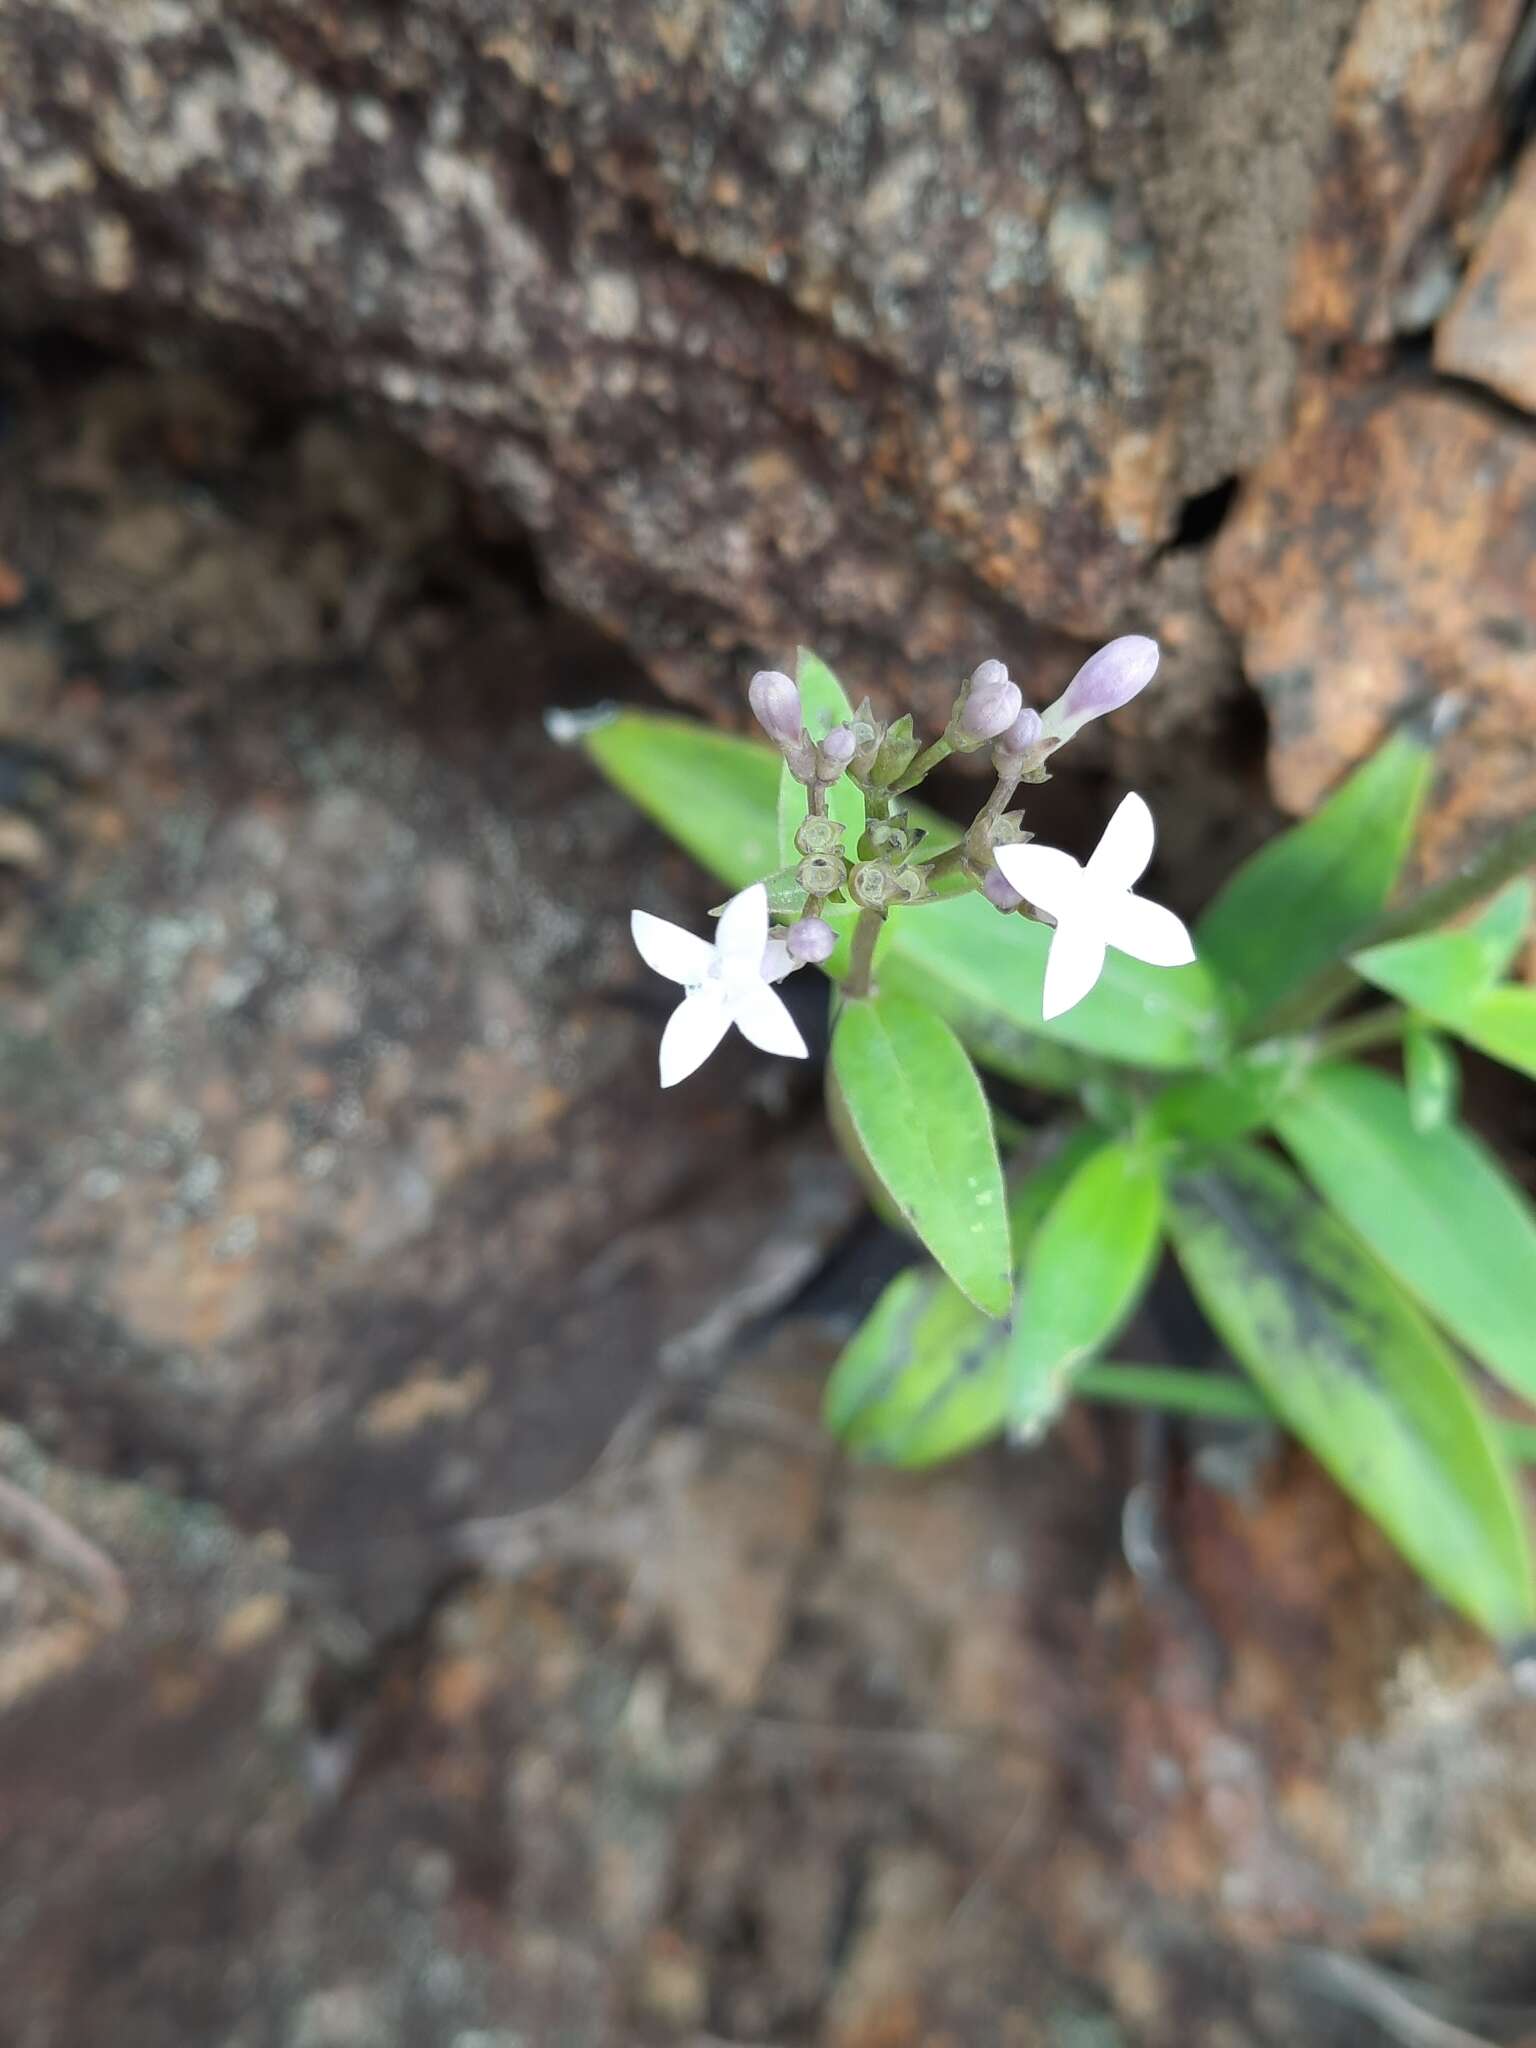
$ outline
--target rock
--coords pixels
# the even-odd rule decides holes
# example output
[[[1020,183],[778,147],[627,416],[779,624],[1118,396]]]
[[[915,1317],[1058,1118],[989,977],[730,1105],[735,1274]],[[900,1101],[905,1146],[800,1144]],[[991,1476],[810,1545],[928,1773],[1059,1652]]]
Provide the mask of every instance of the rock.
[[[1481,383],[1524,410],[1536,413],[1536,149],[1527,149],[1510,188],[1474,257],[1455,299],[1435,330],[1434,361],[1438,370]]]
[[[1289,309],[1291,327],[1312,342],[1350,340],[1380,343],[1396,332],[1423,330],[1453,289],[1457,258],[1450,230],[1499,146],[1493,104],[1499,69],[1521,15],[1520,0],[1365,0],[1333,79],[1333,117],[1326,162],[1315,195],[1312,223],[1298,250]]]
[[[509,721],[495,684],[504,665],[593,674],[594,644],[532,643],[521,598],[482,584],[477,625],[450,627],[437,599],[394,598],[365,691],[340,680],[379,631],[340,602],[381,548],[412,593],[447,516],[382,453],[331,448],[306,430],[242,477],[239,505],[176,474],[198,408],[130,379],[92,392],[58,484],[0,485],[0,520],[53,536],[53,570],[36,612],[0,631],[59,658],[26,666],[30,745],[51,775],[0,845],[36,884],[0,1054],[10,1328],[0,1378],[6,1408],[55,1456],[90,1470],[131,1466],[278,1542],[378,1630],[402,1623],[458,1558],[460,1525],[534,1505],[577,1479],[676,1354],[679,1372],[707,1370],[743,1320],[791,1289],[858,1200],[819,1138],[773,1141],[778,1119],[749,1093],[764,1064],[738,1044],[677,1096],[656,1088],[655,1049],[668,998],[634,955],[625,924],[633,901],[693,921],[709,886],[529,715]],[[376,532],[345,520],[335,484],[345,474],[352,504],[401,489],[406,508]]]
[[[489,12],[469,0],[254,0],[218,29],[142,0],[15,0],[1,33],[0,226],[10,321],[51,318],[252,367],[365,403],[532,534],[549,588],[641,653],[671,690],[714,705],[755,666],[809,639],[874,687],[924,683],[931,710],[981,654],[997,651],[1053,680],[1139,603],[1140,579],[1183,504],[1251,459],[1280,413],[1290,375],[1280,312],[1289,253],[1307,215],[1327,118],[1325,82],[1353,0],[1243,10],[1200,7],[1173,21],[1163,5],[879,3],[835,18],[737,0],[598,15],[571,0],[519,0]]]
[[[1241,641],[1245,669],[1265,697],[1271,720],[1270,779],[1282,808],[1304,814],[1401,719],[1433,717],[1445,734],[1420,853],[1432,873],[1452,864],[1501,823],[1527,815],[1536,797],[1536,641],[1531,612],[1530,565],[1536,545],[1536,446],[1528,435],[1467,397],[1408,379],[1359,384],[1319,378],[1301,396],[1293,429],[1251,477],[1211,557],[1211,587],[1218,607]]]

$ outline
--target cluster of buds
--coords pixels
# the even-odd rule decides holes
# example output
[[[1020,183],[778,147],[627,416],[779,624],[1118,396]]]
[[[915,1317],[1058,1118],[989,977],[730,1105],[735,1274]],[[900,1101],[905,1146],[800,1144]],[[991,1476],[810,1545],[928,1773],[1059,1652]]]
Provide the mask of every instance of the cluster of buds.
[[[763,1049],[803,1054],[805,1049],[770,985],[804,965],[826,963],[839,944],[828,911],[849,904],[858,911],[847,993],[867,993],[877,932],[892,908],[932,903],[960,888],[976,888],[1000,913],[1034,915],[1053,925],[1042,1012],[1048,1018],[1082,1000],[1099,976],[1107,945],[1164,966],[1194,958],[1188,934],[1175,915],[1130,892],[1152,855],[1152,817],[1139,796],[1126,797],[1086,865],[1055,849],[1036,846],[1011,801],[1021,785],[1047,780],[1046,762],[1089,721],[1121,708],[1152,681],[1160,651],[1150,638],[1128,634],[1096,651],[1043,714],[1029,705],[1001,659],[983,660],[957,691],[942,736],[924,749],[909,714],[886,724],[865,701],[818,739],[806,729],[800,692],[788,674],[765,670],[753,675],[747,691],[752,712],[807,795],[807,813],[794,835],[798,860],[725,906],[715,949],[637,912],[636,940],[648,961],[690,991],[663,1044],[663,1085],[692,1071],[733,1021]],[[988,748],[996,784],[958,843],[930,853],[904,799],[946,756]],[[856,846],[846,845],[847,828],[828,813],[828,793],[846,775],[863,794],[866,823]]]

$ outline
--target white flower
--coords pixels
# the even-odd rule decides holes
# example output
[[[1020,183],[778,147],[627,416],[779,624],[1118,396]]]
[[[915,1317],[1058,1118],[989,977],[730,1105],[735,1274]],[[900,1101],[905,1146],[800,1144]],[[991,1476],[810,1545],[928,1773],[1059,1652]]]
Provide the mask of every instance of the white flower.
[[[1153,819],[1145,800],[1132,792],[1122,800],[1085,867],[1063,851],[1031,843],[995,849],[994,860],[1008,881],[1026,900],[1055,919],[1044,981],[1042,1015],[1048,1020],[1072,1008],[1090,992],[1103,969],[1106,947],[1111,946],[1149,964],[1171,967],[1191,963],[1196,956],[1188,931],[1176,914],[1130,892],[1150,861],[1154,839]]]
[[[787,1057],[807,1058],[809,1052],[782,999],[765,981],[765,969],[780,967],[779,957],[769,948],[767,891],[759,882],[727,902],[719,917],[713,945],[669,922],[639,910],[631,912],[632,938],[647,965],[688,991],[666,1026],[660,1045],[660,1078],[662,1087],[673,1086],[693,1073],[714,1051],[732,1023],[760,1050]]]

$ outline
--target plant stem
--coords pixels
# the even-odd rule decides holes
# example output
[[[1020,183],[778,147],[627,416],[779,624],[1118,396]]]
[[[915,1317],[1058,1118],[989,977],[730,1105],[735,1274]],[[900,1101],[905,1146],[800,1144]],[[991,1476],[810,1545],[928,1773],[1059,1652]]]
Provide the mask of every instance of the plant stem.
[[[1273,1411],[1247,1382],[1226,1374],[1140,1364],[1100,1364],[1088,1367],[1073,1380],[1073,1393],[1079,1397],[1119,1405],[1161,1408],[1182,1414],[1237,1420],[1273,1420]]]
[[[946,738],[941,736],[918,755],[901,778],[892,785],[892,794],[899,794],[916,786],[932,768],[945,759],[953,752],[953,744]]]
[[[1074,1379],[1072,1391],[1077,1397],[1116,1405],[1153,1408],[1196,1417],[1240,1421],[1283,1422],[1254,1386],[1229,1374],[1151,1365],[1108,1363],[1089,1366]],[[1488,1419],[1507,1454],[1517,1463],[1536,1464],[1536,1424],[1494,1416]]]
[[[1536,861],[1536,818],[1535,814],[1507,830],[1451,876],[1400,905],[1379,914],[1340,949],[1340,956],[1305,980],[1293,992],[1261,1013],[1241,1036],[1243,1045],[1312,1027],[1358,985],[1346,956],[1369,947],[1428,931],[1489,896]]]
[[[966,842],[962,841],[937,855],[929,862],[919,864],[930,887],[937,880],[962,867],[966,857]]]
[[[1373,1009],[1358,1017],[1347,1020],[1322,1036],[1317,1043],[1316,1056],[1318,1060],[1331,1060],[1377,1045],[1399,1041],[1412,1022],[1409,1012],[1395,1004]]]
[[[813,783],[807,786],[807,814],[812,817],[823,818],[827,817],[827,787],[819,783]]]
[[[850,968],[844,984],[844,994],[850,998],[866,997],[871,993],[874,953],[883,925],[883,916],[879,911],[866,907],[861,910],[853,935]]]

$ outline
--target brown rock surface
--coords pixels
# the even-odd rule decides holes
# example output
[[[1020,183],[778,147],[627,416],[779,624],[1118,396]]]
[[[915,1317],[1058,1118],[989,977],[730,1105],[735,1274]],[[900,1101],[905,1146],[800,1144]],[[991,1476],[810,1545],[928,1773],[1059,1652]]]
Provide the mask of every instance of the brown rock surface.
[[[1434,362],[1438,370],[1477,381],[1526,411],[1536,412],[1536,149],[1527,149],[1513,181],[1471,263],[1455,300],[1435,330]]]
[[[1180,503],[1252,458],[1279,414],[1290,370],[1280,319],[1288,251],[1307,214],[1326,121],[1326,78],[1354,4],[1164,7],[1159,0],[787,7],[676,0],[613,12],[560,0],[242,1],[217,22],[154,0],[11,0],[0,23],[0,236],[10,317],[61,317],[140,342],[154,335],[370,404],[533,534],[550,587],[639,651],[671,689],[717,701],[723,673],[811,638],[874,685],[912,671],[939,686],[996,645],[1054,675],[1073,652],[1063,635],[1100,635],[1137,602],[1139,574],[1176,523]]]
[[[1211,558],[1211,587],[1218,607],[1240,640],[1246,671],[1265,697],[1271,720],[1271,778],[1282,807],[1305,813],[1403,717],[1433,718],[1445,734],[1422,852],[1431,870],[1451,863],[1494,826],[1525,815],[1536,800],[1536,623],[1531,569],[1536,556],[1536,441],[1469,398],[1409,379],[1362,386],[1318,379],[1301,396],[1293,429],[1250,478]]]
[[[1288,316],[1294,330],[1312,340],[1384,341],[1396,332],[1423,328],[1425,302],[1436,311],[1455,269],[1455,252],[1449,232],[1499,141],[1493,106],[1499,70],[1521,16],[1521,0],[1365,0],[1333,80],[1333,119],[1326,163],[1318,186],[1312,223],[1298,250]]]

